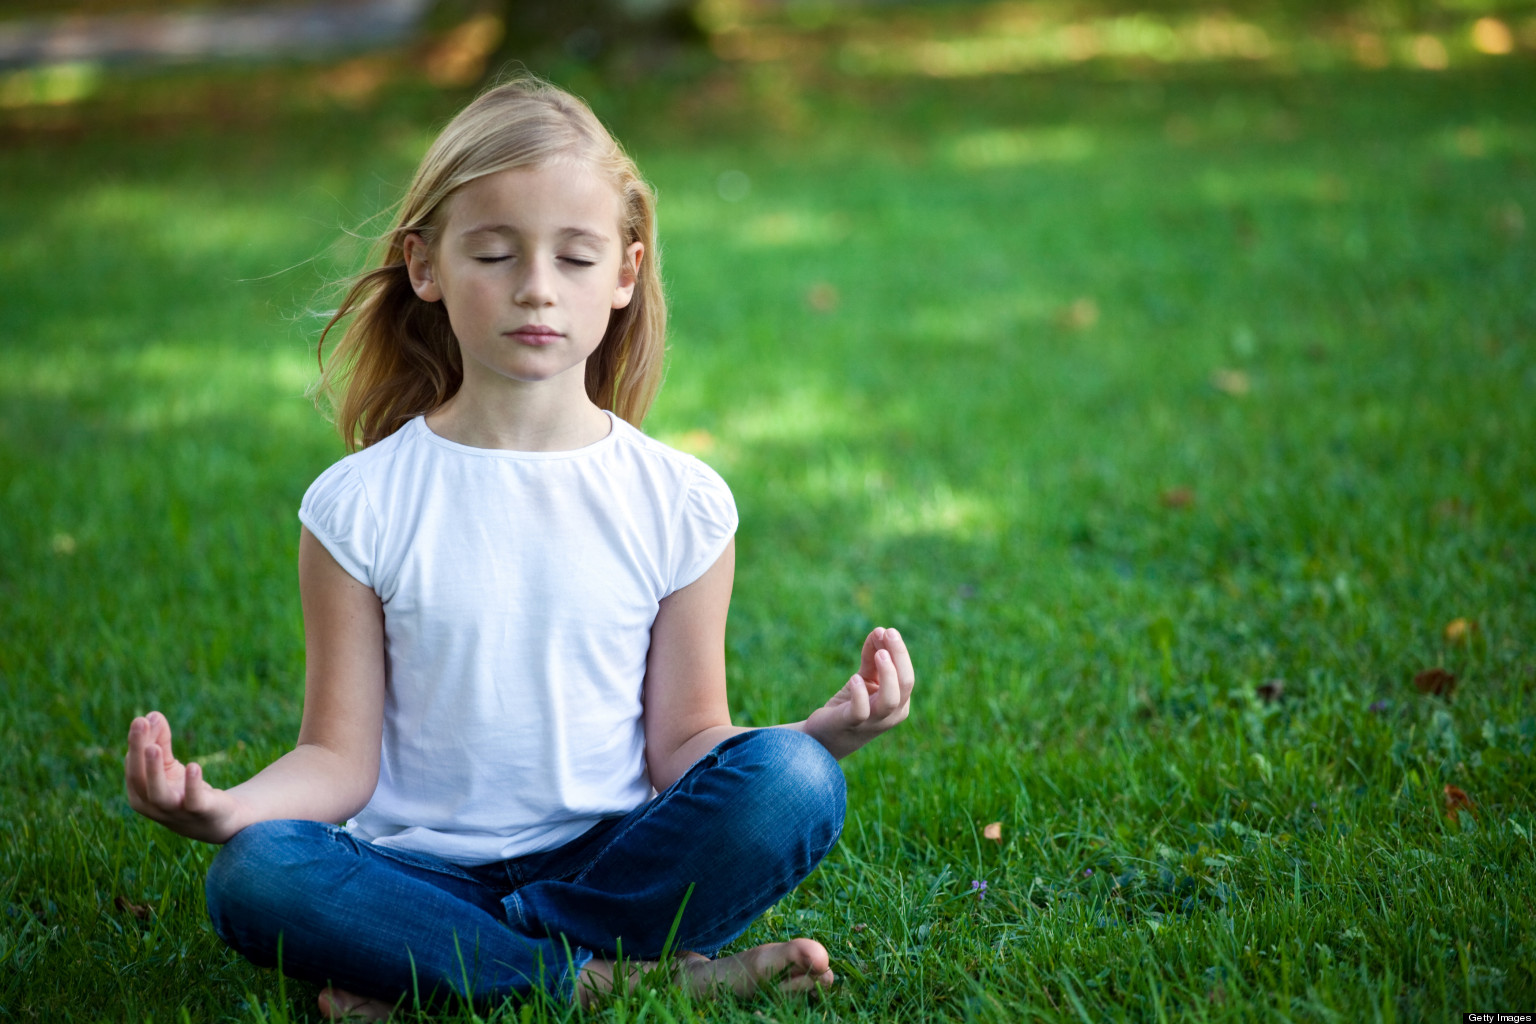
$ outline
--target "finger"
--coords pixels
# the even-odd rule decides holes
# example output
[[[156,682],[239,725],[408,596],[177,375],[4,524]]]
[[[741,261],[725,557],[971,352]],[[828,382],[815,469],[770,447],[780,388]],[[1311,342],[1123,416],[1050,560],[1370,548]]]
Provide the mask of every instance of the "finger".
[[[176,807],[179,801],[172,793],[170,783],[167,777],[162,753],[157,745],[150,744],[145,747],[142,761],[145,773],[146,782],[145,793],[148,803],[156,808],[169,809]]]
[[[146,791],[146,781],[144,767],[144,750],[148,728],[148,724],[144,718],[136,717],[130,725],[128,736],[128,748],[125,758],[125,783],[130,799],[142,799]]]
[[[886,631],[884,627],[876,627],[869,634],[864,642],[861,653],[859,674],[866,680],[875,680],[877,673],[875,662],[875,653],[883,644]]]
[[[161,713],[157,711],[151,711],[146,717],[149,724],[149,741],[160,747],[165,763],[170,765],[174,760],[174,754],[172,746],[172,733],[168,719]]]
[[[876,661],[880,686],[875,702],[874,713],[883,719],[898,710],[902,701],[902,693],[896,667],[889,650],[883,648],[877,652]]]
[[[885,639],[885,647],[890,653],[896,668],[902,694],[903,701],[909,698],[911,692],[915,685],[915,671],[907,648],[897,629],[886,630]]]

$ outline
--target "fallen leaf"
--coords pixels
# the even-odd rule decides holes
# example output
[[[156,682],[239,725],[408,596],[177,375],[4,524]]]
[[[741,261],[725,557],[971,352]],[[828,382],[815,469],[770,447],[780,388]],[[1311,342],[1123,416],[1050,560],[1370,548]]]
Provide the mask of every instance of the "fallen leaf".
[[[1244,397],[1251,391],[1251,383],[1248,374],[1244,371],[1232,369],[1216,369],[1211,376],[1211,384],[1216,390],[1233,397]]]
[[[1524,211],[1518,202],[1510,200],[1494,208],[1491,212],[1490,217],[1494,230],[1510,239],[1518,238],[1524,232],[1526,225]]]
[[[1000,822],[994,822],[986,825],[983,829],[983,833],[984,838],[1000,843],[1002,840],[1002,826]]]
[[[1472,519],[1475,509],[1472,503],[1456,497],[1452,497],[1441,500],[1434,505],[1432,511],[1436,518],[1442,520],[1459,520],[1467,523]]]
[[[1256,689],[1256,694],[1264,704],[1272,704],[1280,701],[1284,693],[1285,684],[1283,679],[1273,678],[1259,685]]]
[[[809,288],[806,295],[806,301],[810,308],[818,312],[830,312],[838,307],[840,300],[840,295],[835,287],[825,282],[818,282]]]
[[[114,898],[114,905],[118,910],[129,914],[139,919],[147,919],[151,914],[151,908],[146,905],[132,903],[126,898],[120,895]]]
[[[868,925],[864,923],[857,923],[852,926],[852,930],[856,933],[861,933],[867,929]]]
[[[1159,496],[1159,502],[1163,507],[1173,509],[1187,508],[1194,503],[1195,494],[1191,488],[1184,486],[1178,486],[1164,490]]]
[[[1414,684],[1417,690],[1421,693],[1449,698],[1456,688],[1457,678],[1454,674],[1440,667],[1435,667],[1418,672],[1414,677]]]
[[[715,439],[709,431],[702,429],[693,429],[671,439],[672,446],[690,454],[698,456],[707,455],[715,449],[716,445]]]
[[[1475,818],[1475,805],[1466,792],[1454,785],[1446,784],[1443,788],[1446,817],[1453,821],[1457,821],[1458,812],[1464,810]]]
[[[1080,297],[1056,312],[1055,319],[1060,326],[1076,331],[1086,330],[1094,326],[1100,318],[1100,311],[1096,302],[1090,297]]]
[[[1468,642],[1478,631],[1477,622],[1459,617],[1447,623],[1443,632],[1445,642],[1453,644],[1462,644]]]

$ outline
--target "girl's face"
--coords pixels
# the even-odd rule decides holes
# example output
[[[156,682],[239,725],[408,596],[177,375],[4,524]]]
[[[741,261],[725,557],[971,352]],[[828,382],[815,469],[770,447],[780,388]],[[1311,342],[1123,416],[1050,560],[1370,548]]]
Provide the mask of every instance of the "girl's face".
[[[644,245],[622,243],[620,198],[614,188],[577,162],[558,162],[486,175],[463,186],[445,202],[447,214],[435,244],[428,246],[419,235],[408,235],[403,246],[413,289],[426,302],[442,301],[461,349],[465,388],[511,383],[554,384],[585,396],[585,362],[603,340],[613,310],[629,305]]]

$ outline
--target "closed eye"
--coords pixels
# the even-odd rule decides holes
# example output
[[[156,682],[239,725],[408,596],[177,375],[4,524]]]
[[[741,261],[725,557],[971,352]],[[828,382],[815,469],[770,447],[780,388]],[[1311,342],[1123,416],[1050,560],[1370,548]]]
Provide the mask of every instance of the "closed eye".
[[[510,255],[500,255],[498,256],[477,256],[473,258],[477,263],[487,264],[492,264],[506,261],[512,258]]]

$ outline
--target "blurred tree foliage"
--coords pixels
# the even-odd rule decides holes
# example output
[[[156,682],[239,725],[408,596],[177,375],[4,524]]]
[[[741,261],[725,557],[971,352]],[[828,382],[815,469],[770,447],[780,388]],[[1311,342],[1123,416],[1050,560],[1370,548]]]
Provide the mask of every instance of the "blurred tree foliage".
[[[696,32],[696,10],[719,4],[769,16],[776,12],[835,19],[838,14],[903,7],[994,6],[999,0],[561,0],[551,3],[516,0],[434,0],[432,20],[439,22],[444,15],[494,10],[504,18],[509,38],[580,51],[646,33],[687,36]],[[1219,0],[1007,0],[1020,6],[1040,6],[1082,14],[1143,12],[1164,15],[1220,10],[1254,19],[1313,20],[1357,19],[1414,27],[1487,14],[1536,14],[1536,0],[1242,0],[1236,3]],[[354,0],[51,0],[0,0],[0,21],[21,18],[250,8],[260,6],[344,5]]]

